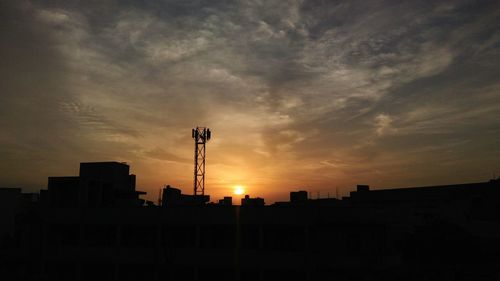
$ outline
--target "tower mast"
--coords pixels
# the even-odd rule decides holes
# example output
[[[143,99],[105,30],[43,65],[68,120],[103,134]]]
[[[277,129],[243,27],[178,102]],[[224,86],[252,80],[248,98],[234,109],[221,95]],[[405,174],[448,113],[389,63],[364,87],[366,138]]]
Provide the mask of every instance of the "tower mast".
[[[211,136],[211,132],[210,129],[203,127],[197,127],[194,129],[192,129],[192,137],[195,143],[194,150],[194,190],[193,195],[204,195],[205,175],[205,166],[206,146],[206,142],[210,140]]]

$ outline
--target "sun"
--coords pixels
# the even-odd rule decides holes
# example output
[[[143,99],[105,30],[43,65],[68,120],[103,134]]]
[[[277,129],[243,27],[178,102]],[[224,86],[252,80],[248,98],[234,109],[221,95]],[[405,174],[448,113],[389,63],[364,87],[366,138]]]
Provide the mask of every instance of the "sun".
[[[235,195],[240,195],[244,194],[245,191],[243,186],[239,185],[238,185],[234,186],[234,187],[233,191]]]

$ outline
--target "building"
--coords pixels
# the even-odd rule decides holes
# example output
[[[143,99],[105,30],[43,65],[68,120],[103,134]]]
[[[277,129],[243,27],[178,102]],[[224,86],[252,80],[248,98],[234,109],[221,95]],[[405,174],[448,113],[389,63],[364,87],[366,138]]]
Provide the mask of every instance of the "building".
[[[84,200],[74,199],[75,206],[56,204],[29,205],[15,215],[13,236],[8,251],[0,251],[0,273],[4,280],[274,280],[495,280],[499,278],[500,248],[497,242],[500,238],[500,180],[493,180],[484,183],[385,190],[370,190],[369,186],[360,186],[346,199],[311,200],[303,191],[290,193],[290,201],[265,207],[264,199],[247,197],[244,205],[217,204],[193,203],[191,196],[183,197],[180,190],[169,186],[165,188],[162,206],[144,206],[132,208],[126,204],[101,204],[119,199],[104,200],[105,188]],[[101,174],[96,168],[86,179],[78,195],[94,180],[97,186],[113,186],[120,182],[126,185],[124,169],[117,177]],[[55,202],[67,202],[64,198],[73,198],[74,193],[55,186]],[[75,178],[60,179],[61,185],[73,189],[75,185]],[[105,171],[117,171],[108,167],[114,164],[95,165]],[[96,204],[88,204],[88,198],[95,198]],[[8,244],[2,243],[0,247],[5,250]],[[78,178],[78,189],[82,181]]]
[[[168,185],[162,190],[161,203],[161,207],[184,206],[197,206],[207,204],[210,200],[210,195],[192,195],[182,194],[180,189],[172,187]]]
[[[255,197],[257,198],[252,198],[248,195],[245,195],[244,198],[241,199],[241,206],[264,206],[265,204],[265,202],[263,198]]]
[[[129,167],[126,163],[112,162],[94,162],[92,163],[80,163],[80,169],[79,176],[49,177],[47,191],[42,193],[41,203],[50,207],[126,207],[141,206],[145,202],[138,197],[147,193],[136,190],[136,176],[129,173]]]

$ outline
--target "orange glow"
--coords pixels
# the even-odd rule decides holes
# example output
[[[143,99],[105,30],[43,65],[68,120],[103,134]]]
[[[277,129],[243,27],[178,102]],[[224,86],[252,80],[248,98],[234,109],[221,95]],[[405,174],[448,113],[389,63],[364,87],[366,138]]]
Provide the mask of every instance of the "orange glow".
[[[240,195],[244,194],[245,191],[243,186],[239,185],[235,185],[237,186],[234,186],[234,190],[233,191],[235,195]]]

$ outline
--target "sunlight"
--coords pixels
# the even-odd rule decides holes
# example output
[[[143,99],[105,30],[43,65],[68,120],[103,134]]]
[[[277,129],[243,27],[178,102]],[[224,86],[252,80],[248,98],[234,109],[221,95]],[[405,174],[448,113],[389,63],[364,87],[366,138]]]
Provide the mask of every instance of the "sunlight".
[[[235,185],[237,186],[234,186],[234,190],[233,191],[235,195],[240,195],[244,194],[245,191],[243,186],[239,185]]]

